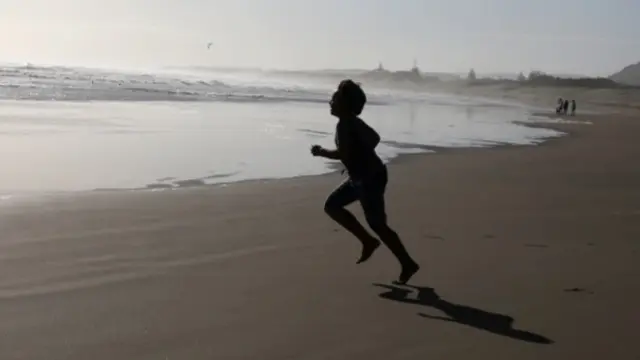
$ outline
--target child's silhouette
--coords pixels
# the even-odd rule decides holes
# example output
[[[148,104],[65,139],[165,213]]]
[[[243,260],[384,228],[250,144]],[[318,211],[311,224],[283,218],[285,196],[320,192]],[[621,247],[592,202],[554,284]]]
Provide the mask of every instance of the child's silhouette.
[[[359,85],[351,80],[343,80],[339,85],[330,102],[331,114],[339,119],[336,128],[336,150],[327,150],[315,144],[310,150],[313,155],[342,161],[350,177],[330,194],[325,203],[324,209],[329,216],[358,238],[362,243],[362,253],[358,263],[368,260],[380,244],[380,240],[391,250],[400,263],[402,268],[398,283],[405,283],[419,270],[419,266],[409,255],[396,232],[388,226],[385,211],[384,194],[388,180],[387,167],[374,151],[380,140],[380,136],[359,117],[367,100],[364,92]],[[359,199],[368,224],[381,240],[369,234],[353,215],[344,207]]]

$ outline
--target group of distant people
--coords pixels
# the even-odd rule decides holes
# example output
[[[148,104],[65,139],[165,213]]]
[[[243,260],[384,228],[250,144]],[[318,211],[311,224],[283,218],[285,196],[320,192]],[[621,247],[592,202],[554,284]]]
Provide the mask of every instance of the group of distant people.
[[[567,115],[569,110],[569,100],[564,100],[560,97],[558,100],[558,105],[556,109],[556,113],[558,114],[562,114]],[[575,117],[576,107],[576,102],[575,100],[571,100],[571,111],[570,115]]]

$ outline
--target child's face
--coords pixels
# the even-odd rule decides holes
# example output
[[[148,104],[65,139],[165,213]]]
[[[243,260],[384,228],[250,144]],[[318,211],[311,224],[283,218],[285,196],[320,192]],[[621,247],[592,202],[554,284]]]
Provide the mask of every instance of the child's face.
[[[335,91],[329,103],[330,105],[330,110],[332,115],[337,117],[341,116],[344,112],[342,109],[342,106],[341,95],[339,91]]]

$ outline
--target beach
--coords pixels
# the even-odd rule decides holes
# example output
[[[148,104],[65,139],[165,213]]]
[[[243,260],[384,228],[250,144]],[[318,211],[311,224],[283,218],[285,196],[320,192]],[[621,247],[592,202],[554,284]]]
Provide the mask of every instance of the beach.
[[[640,352],[636,343],[640,296],[640,178],[638,137],[640,122],[637,114],[611,115],[576,116],[577,124],[543,124],[570,135],[549,140],[540,145],[442,149],[433,153],[404,155],[389,163],[388,207],[389,219],[423,269],[404,287],[391,284],[400,271],[387,249],[382,246],[366,264],[354,265],[360,251],[355,239],[332,223],[321,208],[326,195],[343,179],[339,173],[271,180],[255,180],[166,191],[100,191],[38,197],[0,203],[0,358],[5,359],[457,359],[638,359]],[[363,219],[358,205],[350,207]]]

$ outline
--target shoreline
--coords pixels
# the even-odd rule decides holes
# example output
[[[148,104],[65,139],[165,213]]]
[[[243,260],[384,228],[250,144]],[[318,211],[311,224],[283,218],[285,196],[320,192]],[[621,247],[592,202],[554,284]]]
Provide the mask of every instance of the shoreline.
[[[20,199],[51,198],[83,194],[131,192],[159,192],[217,187],[226,187],[238,184],[258,184],[268,182],[288,180],[303,179],[310,177],[317,177],[330,176],[340,172],[341,168],[339,162],[330,162],[327,171],[320,174],[301,175],[271,178],[266,177],[245,179],[234,181],[210,183],[200,183],[200,179],[185,179],[178,182],[186,185],[156,184],[150,184],[142,187],[128,188],[100,188],[77,190],[26,191],[4,192],[0,201],[0,205]],[[388,165],[403,162],[407,158],[440,154],[471,151],[483,151],[489,149],[503,149],[525,147],[535,147],[544,146],[549,142],[560,140],[571,136],[567,124],[551,122],[519,121],[512,121],[516,125],[532,128],[539,128],[561,132],[558,136],[542,137],[537,143],[527,144],[518,144],[494,142],[475,146],[437,146],[413,144],[408,144],[420,152],[401,153],[385,163]],[[555,113],[535,111],[530,104],[520,103],[520,105],[528,108],[527,113],[529,118],[540,117],[550,120],[557,117]],[[404,143],[387,145],[394,147],[403,148]],[[581,118],[588,115],[582,115]],[[576,123],[580,123],[579,119]]]
[[[198,191],[206,193],[211,191],[216,192],[231,188],[254,187],[271,184],[292,185],[315,180],[320,181],[337,176],[343,178],[347,175],[341,174],[340,163],[334,162],[335,169],[321,174],[292,176],[280,178],[258,178],[208,184],[202,184],[161,188],[152,188],[148,187],[134,188],[95,189],[72,191],[55,191],[22,193],[3,195],[4,199],[0,199],[0,209],[4,206],[12,206],[33,203],[45,203],[49,201],[81,199],[102,195],[110,195],[125,196],[129,194],[161,194],[169,192],[178,194]],[[400,154],[386,163],[387,167],[416,161],[431,156],[445,156],[499,151],[500,152],[526,148],[554,146],[558,143],[570,140],[578,131],[574,127],[586,125],[581,123],[519,123],[523,126],[555,130],[561,132],[561,136],[545,138],[537,144],[514,144],[504,143],[485,146],[443,147],[425,145],[425,152]],[[556,114],[546,113],[531,113],[530,116],[540,116],[550,119]],[[603,115],[588,115],[597,118]]]

